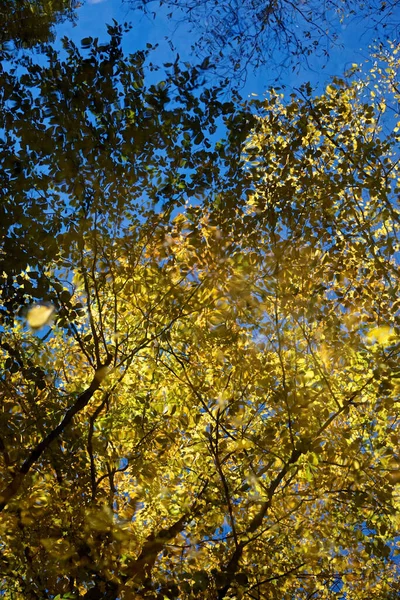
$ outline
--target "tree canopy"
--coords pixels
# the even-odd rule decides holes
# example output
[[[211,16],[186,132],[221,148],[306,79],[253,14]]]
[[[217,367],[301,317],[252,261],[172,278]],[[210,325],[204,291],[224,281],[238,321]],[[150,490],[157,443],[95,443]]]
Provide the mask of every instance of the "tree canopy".
[[[30,296],[43,299],[48,283],[45,271],[49,260],[55,260],[62,266],[72,241],[90,228],[93,215],[101,214],[119,231],[124,224],[157,207],[169,213],[193,197],[203,197],[205,189],[224,179],[224,194],[234,196],[241,181],[235,172],[240,170],[240,144],[249,128],[249,123],[244,123],[243,134],[233,137],[227,145],[212,142],[217,126],[225,120],[228,131],[244,120],[235,101],[223,101],[223,85],[201,90],[204,67],[180,69],[177,63],[168,65],[162,79],[156,79],[156,66],[148,65],[155,83],[145,84],[144,64],[151,49],[124,58],[120,47],[124,27],[109,27],[111,38],[107,45],[91,38],[83,39],[84,56],[70,40],[64,39],[65,57],[61,59],[51,46],[47,46],[46,66],[40,68],[32,56],[24,55],[4,71],[1,108],[2,136],[1,168],[3,199],[0,209],[0,229],[2,236],[0,267],[5,279],[3,318],[12,317],[20,305],[31,302]],[[38,272],[36,278],[24,283],[21,296],[20,283],[13,277],[29,265]]]
[[[394,598],[398,596],[399,462],[398,402],[399,398],[398,155],[398,47],[377,58],[370,74],[353,73],[331,82],[318,97],[306,86],[288,100],[273,89],[263,101],[224,100],[224,86],[201,87],[203,68],[169,63],[160,74],[150,62],[150,50],[125,57],[121,49],[122,28],[113,26],[108,44],[87,37],[80,49],[65,39],[62,54],[48,48],[45,65],[27,58],[6,72],[1,119],[7,125],[2,154],[5,197],[2,207],[2,288],[0,454],[0,590],[4,599],[191,599]]]
[[[38,45],[47,43],[53,39],[53,33],[54,25],[66,19],[74,20],[75,12],[79,5],[79,0],[3,0],[0,7],[0,17],[2,25],[0,35],[0,43],[3,51],[5,46],[12,45],[17,49],[32,48]]]

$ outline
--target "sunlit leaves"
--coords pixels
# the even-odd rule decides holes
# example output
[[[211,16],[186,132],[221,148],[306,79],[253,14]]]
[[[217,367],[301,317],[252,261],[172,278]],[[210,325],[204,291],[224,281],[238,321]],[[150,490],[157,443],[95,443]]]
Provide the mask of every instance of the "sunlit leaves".
[[[48,324],[54,312],[54,307],[50,305],[38,304],[33,306],[28,310],[27,315],[27,322],[30,327],[34,330],[40,329]]]
[[[379,327],[374,328],[368,332],[367,337],[368,341],[371,343],[377,342],[380,345],[385,346],[390,345],[391,341],[393,341],[395,336],[394,335],[394,331],[392,328],[385,326]]]
[[[172,174],[185,116],[180,113],[174,145],[159,124],[174,118],[165,105],[150,129],[162,137],[168,160],[143,139],[135,150],[140,164],[125,166],[132,180],[110,176],[108,159],[96,166],[94,156],[84,165],[88,173],[111,185],[112,192],[97,190],[90,207],[75,200],[70,230],[60,233],[60,246],[43,273],[47,281],[41,300],[25,322],[20,312],[13,327],[2,333],[0,359],[3,369],[0,423],[1,492],[5,497],[0,537],[6,558],[1,583],[6,597],[25,598],[33,588],[37,597],[72,594],[109,600],[163,596],[185,600],[256,596],[261,598],[332,597],[345,593],[351,598],[389,597],[396,589],[399,568],[392,554],[397,535],[399,443],[397,406],[399,389],[397,257],[390,254],[398,234],[393,137],[379,132],[376,106],[361,103],[356,83],[333,82],[325,94],[315,99],[307,88],[287,102],[273,92],[263,105],[256,105],[260,117],[246,144],[247,170],[232,159],[232,168],[247,185],[247,194],[221,198],[232,171],[217,174],[199,162],[195,170],[210,190],[203,202],[184,203],[177,212],[177,181],[146,179],[145,165]],[[101,137],[116,124],[116,153],[123,108],[114,109],[114,86],[107,93],[109,111],[95,106]],[[170,207],[135,205],[140,190],[133,171],[138,168],[144,191],[170,200]],[[66,81],[75,76],[73,67],[88,68],[76,49],[67,45]],[[30,331],[46,324],[52,302],[55,321],[48,333]],[[21,269],[17,284],[27,286],[39,277]],[[68,188],[74,181],[50,161],[50,166]],[[55,127],[60,127],[64,109],[54,107]],[[46,71],[46,81],[55,94],[56,80]],[[101,59],[84,77],[97,77]]]

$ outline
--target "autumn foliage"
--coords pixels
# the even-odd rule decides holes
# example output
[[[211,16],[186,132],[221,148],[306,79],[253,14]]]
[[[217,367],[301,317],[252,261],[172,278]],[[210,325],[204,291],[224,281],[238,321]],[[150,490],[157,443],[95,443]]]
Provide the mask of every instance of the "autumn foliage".
[[[319,97],[306,87],[288,100],[272,90],[263,102],[224,102],[221,87],[199,92],[200,71],[170,65],[164,81],[145,85],[145,54],[123,57],[117,28],[107,46],[88,39],[82,52],[69,43],[64,59],[51,52],[44,67],[25,62],[25,70],[9,74],[3,109],[15,146],[2,160],[8,198],[2,207],[8,241],[2,245],[18,258],[18,272],[4,260],[1,343],[0,482],[0,590],[7,599],[274,599],[313,598],[386,599],[398,597],[399,461],[399,329],[397,104],[399,95],[397,47],[376,59],[374,70],[333,81]],[[36,311],[33,331],[28,324],[31,305],[46,307],[42,329]],[[15,229],[13,212],[25,209],[29,218]],[[16,160],[26,172],[23,181],[15,172]],[[44,229],[54,244],[40,246]]]

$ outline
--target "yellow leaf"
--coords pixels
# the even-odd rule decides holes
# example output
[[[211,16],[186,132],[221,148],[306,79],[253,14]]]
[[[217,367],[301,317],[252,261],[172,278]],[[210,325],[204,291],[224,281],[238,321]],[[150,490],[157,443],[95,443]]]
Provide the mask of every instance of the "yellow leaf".
[[[37,304],[30,309],[27,314],[27,320],[28,324],[31,328],[35,330],[39,329],[48,324],[55,310],[53,306],[41,304]]]
[[[304,375],[305,380],[308,381],[313,380],[315,378],[315,374],[313,370],[307,370]]]
[[[91,509],[87,510],[86,515],[86,521],[90,528],[96,531],[108,531],[113,525],[112,511],[106,506],[104,506],[100,509]]]
[[[41,538],[40,542],[43,547],[53,556],[59,559],[63,560],[67,560],[74,555],[74,550],[67,540],[55,538]]]
[[[376,342],[380,345],[386,346],[390,344],[390,339],[394,334],[393,329],[387,326],[381,326],[383,327],[378,327],[371,330],[366,337],[370,343]]]

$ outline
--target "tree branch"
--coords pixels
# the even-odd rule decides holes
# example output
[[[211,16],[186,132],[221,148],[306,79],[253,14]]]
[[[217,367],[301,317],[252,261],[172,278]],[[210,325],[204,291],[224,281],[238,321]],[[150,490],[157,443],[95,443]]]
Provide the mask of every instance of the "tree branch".
[[[30,453],[28,457],[14,475],[11,481],[8,485],[0,494],[0,513],[9,502],[18,492],[25,477],[31,468],[39,459],[45,451],[63,432],[71,422],[74,416],[86,406],[92,397],[94,393],[99,387],[101,382],[101,378],[97,376],[97,370],[90,385],[83,393],[79,395],[75,403],[68,409],[59,425],[52,430]]]

